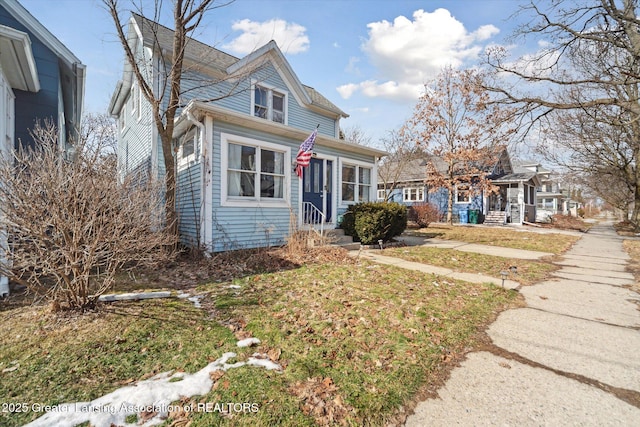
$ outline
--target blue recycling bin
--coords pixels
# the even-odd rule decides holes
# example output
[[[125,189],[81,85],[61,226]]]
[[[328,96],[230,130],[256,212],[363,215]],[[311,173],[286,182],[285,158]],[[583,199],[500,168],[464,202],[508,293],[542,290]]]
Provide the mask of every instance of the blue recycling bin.
[[[467,224],[468,222],[468,210],[461,210],[457,213],[459,214],[460,223],[463,224]]]

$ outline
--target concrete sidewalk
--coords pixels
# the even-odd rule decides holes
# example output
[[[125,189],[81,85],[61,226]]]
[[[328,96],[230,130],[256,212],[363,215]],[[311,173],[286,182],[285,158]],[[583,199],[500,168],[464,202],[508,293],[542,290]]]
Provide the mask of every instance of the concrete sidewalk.
[[[483,351],[470,353],[460,367],[454,369],[449,380],[438,392],[438,397],[421,402],[406,422],[406,426],[495,425],[575,425],[598,426],[612,425],[633,426],[640,424],[640,296],[629,288],[634,278],[623,270],[628,258],[622,247],[622,238],[616,235],[610,222],[593,226],[558,263],[563,268],[555,274],[557,278],[521,288],[528,307],[504,311],[487,331],[493,343]]]

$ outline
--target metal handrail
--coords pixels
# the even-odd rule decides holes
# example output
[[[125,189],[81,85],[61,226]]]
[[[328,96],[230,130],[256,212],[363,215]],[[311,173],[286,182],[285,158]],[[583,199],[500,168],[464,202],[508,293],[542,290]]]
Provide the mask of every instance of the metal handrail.
[[[323,234],[323,230],[326,217],[324,213],[314,205],[310,202],[302,202],[302,220],[303,224],[313,226],[320,223],[320,231],[321,237]]]

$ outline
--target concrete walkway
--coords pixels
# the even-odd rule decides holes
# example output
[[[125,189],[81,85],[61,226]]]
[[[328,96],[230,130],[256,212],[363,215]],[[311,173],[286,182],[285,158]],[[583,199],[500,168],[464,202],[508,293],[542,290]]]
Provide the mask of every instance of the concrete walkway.
[[[578,241],[559,263],[563,268],[555,273],[556,278],[520,289],[528,307],[504,311],[487,331],[492,343],[481,351],[470,353],[460,366],[454,369],[449,380],[438,392],[438,397],[418,404],[413,415],[407,419],[406,426],[496,425],[553,426],[577,425],[590,426],[640,426],[640,296],[627,287],[634,282],[632,276],[624,271],[628,257],[622,248],[622,239],[616,235],[610,223],[602,223],[594,227]]]
[[[555,254],[546,252],[517,249],[496,246],[455,241],[421,237],[419,236],[404,235],[396,239],[410,246],[421,246],[457,250],[465,252],[469,252],[480,253],[493,256],[498,256],[510,258],[529,260],[534,260],[549,256],[553,256]]]
[[[482,274],[458,272],[444,267],[434,266],[416,262],[407,261],[399,258],[382,255],[380,250],[365,250],[363,251],[350,251],[350,255],[354,257],[360,257],[377,263],[396,266],[402,268],[419,271],[426,273],[434,274],[474,283],[492,283],[498,286],[503,286],[509,289],[516,289],[520,287],[520,283],[512,280],[506,279],[502,283],[502,279]]]
[[[486,274],[458,272],[448,268],[408,261],[395,257],[386,256],[384,252],[374,248],[374,250],[355,250],[348,252],[352,256],[370,260],[374,262],[443,276],[474,283],[490,283],[510,289],[519,289],[521,285],[516,281],[507,279],[503,282],[501,277],[490,276]],[[458,250],[465,252],[471,252],[514,259],[535,260],[545,257],[555,255],[547,252],[525,250],[448,240],[444,240],[408,235],[404,235],[396,239],[408,246],[419,246]]]

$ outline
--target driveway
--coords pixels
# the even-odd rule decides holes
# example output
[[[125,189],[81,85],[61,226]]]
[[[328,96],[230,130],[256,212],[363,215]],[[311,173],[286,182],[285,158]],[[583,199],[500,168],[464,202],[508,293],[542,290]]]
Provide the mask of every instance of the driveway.
[[[541,426],[574,425],[594,426],[617,425],[625,426],[640,425],[640,295],[628,288],[635,280],[624,270],[628,257],[622,247],[622,238],[616,235],[610,222],[593,226],[558,263],[562,268],[556,272],[554,279],[521,289],[528,307],[504,311],[487,331],[492,343],[481,351],[469,353],[459,367],[453,370],[448,381],[438,392],[438,397],[421,402],[406,422],[406,426],[497,425]]]

